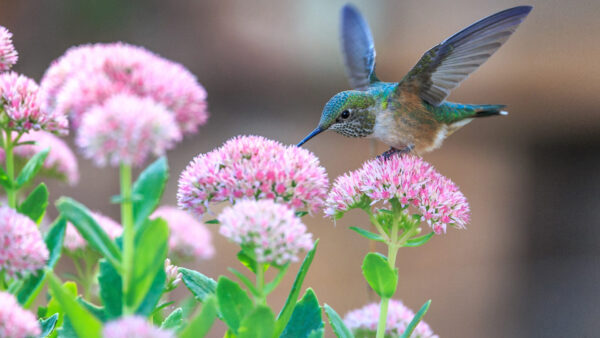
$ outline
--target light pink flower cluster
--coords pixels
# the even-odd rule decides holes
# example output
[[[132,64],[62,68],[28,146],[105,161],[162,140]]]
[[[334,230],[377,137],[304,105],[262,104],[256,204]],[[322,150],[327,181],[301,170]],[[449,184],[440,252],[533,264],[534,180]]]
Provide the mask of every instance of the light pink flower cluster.
[[[328,179],[324,168],[320,166],[317,157],[306,149],[293,146],[285,146],[278,142],[258,136],[238,136],[226,142],[223,146],[205,154],[198,155],[181,174],[179,182],[178,201],[180,207],[194,212],[198,215],[205,213],[210,202],[233,201],[240,199],[272,199],[296,209],[305,208],[315,212],[323,205],[328,183]]]
[[[117,166],[122,163],[139,166],[145,161],[150,153],[161,155],[168,149],[172,148],[176,142],[181,140],[181,134],[172,114],[160,104],[151,99],[119,94],[108,99],[101,105],[94,106],[84,115],[76,137],[76,143],[82,149],[85,156],[92,159],[99,166],[104,166],[108,163],[113,166]]]
[[[444,233],[448,225],[463,229],[469,220],[469,206],[465,197],[453,182],[439,173],[428,163],[424,161],[419,157],[411,155],[396,155],[387,160],[377,159],[366,162],[362,168],[338,177],[331,190],[326,202],[326,214],[336,217],[342,213],[357,206],[363,196],[367,196],[373,205],[380,201],[386,202],[395,197],[403,207],[415,209],[413,214],[420,215],[422,220],[427,222],[437,234]]]
[[[108,338],[174,338],[175,336],[172,331],[162,330],[154,326],[141,316],[128,316],[126,317],[122,317],[116,320],[108,322],[103,329],[103,337]]]
[[[276,203],[272,200],[263,200],[259,201],[249,200],[243,200],[226,209],[219,215],[218,219],[221,224],[220,234],[241,246],[253,248],[256,256],[256,261],[260,263],[274,263],[281,265],[298,260],[299,251],[311,249],[313,244],[312,234],[306,232],[306,227],[299,218],[295,216],[294,211],[285,205]]]
[[[17,302],[16,298],[10,293],[0,291],[0,337],[21,338],[32,337],[36,337],[41,334],[41,329],[38,322],[32,313],[22,308]]]
[[[5,71],[10,69],[17,62],[18,58],[18,54],[13,45],[12,40],[12,33],[2,26],[0,26],[0,71]]]
[[[182,278],[182,274],[178,270],[179,268],[171,263],[171,261],[168,257],[165,261],[165,266],[166,280],[165,284],[166,286],[166,290],[172,291],[171,290],[175,289],[180,282]]]
[[[70,251],[75,251],[79,249],[84,249],[87,245],[85,240],[74,226],[70,222],[67,225],[64,242],[64,247]],[[120,224],[116,222],[110,218],[101,214],[97,212],[92,212],[91,214],[94,219],[107,234],[113,240],[121,235],[123,230]]]
[[[49,252],[35,223],[26,216],[20,214],[13,209],[3,205],[0,209],[0,270],[4,270],[8,276],[12,277],[37,270],[43,267],[49,257]]]
[[[7,72],[0,74],[0,102],[2,105],[2,109],[7,118],[7,127],[17,131],[26,132],[33,130],[45,130],[60,133],[67,133],[68,121],[65,115],[55,112],[49,112],[40,108],[39,87],[32,79],[14,72]]]
[[[209,116],[206,110],[206,92],[194,76],[180,64],[167,60],[143,48],[122,43],[84,45],[71,48],[61,57],[53,62],[43,77],[41,84],[44,94],[44,105],[51,109],[70,115],[73,125],[77,128],[85,113],[95,105],[103,104],[105,100],[116,94],[125,94],[151,99],[160,104],[173,113],[181,131],[185,133],[194,133],[198,126],[204,124]]]
[[[169,247],[171,252],[183,258],[204,259],[209,259],[213,257],[215,250],[212,244],[212,235],[205,225],[198,221],[188,213],[171,206],[160,206],[153,214],[150,218],[162,218],[167,222],[170,229]]]
[[[380,312],[380,307],[378,303],[371,303],[359,309],[350,312],[345,316],[344,321],[347,327],[357,335],[366,336],[375,335],[377,328]],[[389,303],[386,325],[386,337],[400,337],[404,332],[414,316],[413,311],[406,307],[401,301],[391,299]],[[413,338],[437,338],[427,323],[421,321],[416,327],[410,337]]]

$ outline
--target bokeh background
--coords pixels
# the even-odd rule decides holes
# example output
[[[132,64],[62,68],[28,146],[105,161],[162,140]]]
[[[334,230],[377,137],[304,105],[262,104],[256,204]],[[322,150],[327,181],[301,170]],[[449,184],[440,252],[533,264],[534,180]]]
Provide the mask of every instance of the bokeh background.
[[[422,247],[399,251],[400,282],[397,297],[416,310],[427,298],[434,301],[425,319],[441,337],[593,337],[600,329],[600,89],[600,1],[578,1],[539,0],[526,2],[536,8],[504,47],[449,97],[454,101],[472,103],[507,103],[510,116],[477,120],[447,140],[442,148],[424,157],[457,183],[471,202],[472,220],[466,231],[451,230]],[[175,205],[178,175],[195,155],[210,150],[237,134],[256,134],[293,144],[315,127],[323,105],[334,93],[348,88],[338,42],[339,10],[345,1],[231,1],[122,1],[116,0],[4,1],[0,1],[0,23],[14,32],[14,43],[21,56],[15,70],[39,80],[49,64],[70,46],[84,43],[122,41],[142,46],[187,66],[208,90],[211,118],[198,134],[188,138],[168,154],[172,175],[163,201]],[[378,76],[385,81],[399,81],[425,51],[475,20],[523,2],[478,0],[462,1],[354,1],[370,22],[376,43]],[[367,225],[367,217],[356,211],[335,224],[321,215],[304,218],[311,232],[321,239],[317,257],[304,285],[313,286],[321,302],[330,304],[341,314],[374,300],[361,275],[360,264],[369,248],[367,242],[346,228],[352,225]],[[97,168],[80,157],[81,181],[76,187],[50,182],[51,199],[65,194],[118,219],[118,206],[109,203],[109,197],[119,192],[117,171]],[[326,167],[331,181],[341,173],[358,167],[373,154],[370,141],[325,133],[307,144]],[[236,247],[222,239],[212,227],[217,253],[215,259],[186,265],[214,277],[227,273],[226,266],[240,266],[235,259]],[[277,308],[282,305],[299,263],[268,301]],[[215,338],[223,334],[221,326],[211,332]],[[178,298],[186,294],[185,288],[178,289]],[[386,146],[378,144],[375,151],[383,152]]]

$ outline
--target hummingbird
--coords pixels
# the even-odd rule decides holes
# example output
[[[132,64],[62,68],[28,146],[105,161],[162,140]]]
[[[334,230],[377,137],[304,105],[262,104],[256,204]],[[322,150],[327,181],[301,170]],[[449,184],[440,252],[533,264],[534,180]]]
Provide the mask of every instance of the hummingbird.
[[[310,139],[326,130],[331,130],[348,137],[363,137],[374,138],[392,147],[382,155],[386,158],[395,153],[407,153],[413,151],[420,155],[440,147],[445,138],[470,122],[475,118],[507,114],[503,105],[480,105],[456,103],[445,101],[451,90],[455,88],[504,44],[533,8],[529,6],[519,6],[501,11],[478,21],[448,38],[425,53],[400,82],[384,82],[379,80],[375,73],[375,51],[373,38],[366,20],[354,6],[347,4],[341,10],[341,44],[347,73],[352,90],[343,91],[335,95],[325,104],[318,126],[297,145],[301,146]]]

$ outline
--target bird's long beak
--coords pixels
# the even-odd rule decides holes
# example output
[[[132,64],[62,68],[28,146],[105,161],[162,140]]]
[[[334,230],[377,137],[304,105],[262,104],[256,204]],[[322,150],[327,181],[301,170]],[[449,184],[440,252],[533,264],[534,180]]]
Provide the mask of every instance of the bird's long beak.
[[[324,131],[324,129],[317,127],[308,135],[301,141],[297,144],[298,147],[302,146],[302,145],[315,136],[320,133]]]

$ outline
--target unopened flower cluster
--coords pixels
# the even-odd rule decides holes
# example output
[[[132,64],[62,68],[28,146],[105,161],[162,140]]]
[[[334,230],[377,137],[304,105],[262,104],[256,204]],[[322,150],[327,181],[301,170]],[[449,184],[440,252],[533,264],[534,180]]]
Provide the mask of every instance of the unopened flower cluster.
[[[41,329],[38,322],[32,313],[22,308],[17,302],[16,298],[10,293],[0,291],[0,337],[20,338],[33,337],[38,337],[41,333]]]
[[[139,316],[127,316],[108,322],[103,329],[103,337],[109,338],[132,338],[136,337],[151,338],[174,338],[175,336],[172,331],[164,330],[154,326],[143,317]]]
[[[387,160],[377,159],[366,162],[362,168],[339,177],[334,184],[327,199],[327,207],[325,213],[333,217],[338,217],[346,211],[357,207],[366,196],[372,205],[381,201],[386,203],[395,197],[406,211],[420,216],[422,220],[427,222],[437,234],[444,233],[448,225],[463,229],[469,220],[469,207],[466,198],[452,181],[439,173],[428,163],[416,156],[410,155],[396,155]]]
[[[180,207],[201,215],[205,213],[210,203],[226,201],[234,202],[240,199],[271,199],[295,209],[306,209],[315,212],[322,207],[328,183],[328,179],[324,168],[320,166],[317,157],[306,149],[290,146],[285,146],[281,143],[258,136],[240,136],[229,140],[223,146],[205,154],[201,154],[192,161],[181,175],[179,182],[178,201]]]
[[[13,45],[12,40],[12,33],[2,26],[0,26],[0,71],[6,71],[10,69],[17,62],[18,58],[18,54]]]
[[[116,222],[110,218],[97,212],[92,212],[91,215],[93,218],[109,237],[113,240],[121,235],[123,230],[120,224]],[[84,249],[87,245],[86,241],[72,224],[68,222],[66,230],[64,241],[64,247],[71,251],[75,251],[79,249]]]
[[[274,263],[281,265],[298,260],[299,251],[310,249],[313,245],[312,234],[306,232],[306,227],[295,214],[293,210],[286,206],[267,199],[258,201],[252,200],[244,200],[237,203],[233,206],[227,208],[219,215],[218,219],[221,224],[220,233],[227,238],[245,248],[253,248],[258,263]]]
[[[377,328],[380,312],[380,307],[378,303],[371,303],[359,309],[351,311],[345,316],[344,321],[347,327],[357,336],[374,336]],[[386,337],[400,337],[405,331],[408,325],[412,320],[415,314],[400,301],[391,299],[389,303],[386,325]],[[437,338],[427,323],[421,321],[417,326],[410,337],[413,338]]]

